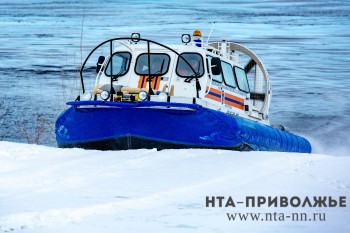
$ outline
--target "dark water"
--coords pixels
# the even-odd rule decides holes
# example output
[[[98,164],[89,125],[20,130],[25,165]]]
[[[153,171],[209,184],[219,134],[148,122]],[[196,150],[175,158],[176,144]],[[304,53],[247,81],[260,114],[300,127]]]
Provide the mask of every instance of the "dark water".
[[[292,131],[305,136],[310,139],[316,152],[350,156],[350,1],[283,1],[279,0],[261,1],[200,1],[97,1],[38,1],[0,0],[0,98],[3,99],[0,116],[9,111],[0,121],[0,139],[9,141],[34,142],[36,132],[44,132],[39,139],[42,144],[55,145],[53,126],[56,117],[65,107],[65,102],[76,97],[79,89],[79,83],[77,71],[82,60],[95,45],[109,38],[128,36],[133,32],[139,32],[144,37],[167,43],[180,43],[180,34],[190,33],[195,29],[201,29],[204,35],[208,35],[213,21],[217,22],[210,40],[220,40],[224,39],[241,43],[249,47],[261,57],[272,79],[273,93],[270,116],[272,124],[282,124],[288,126]]]

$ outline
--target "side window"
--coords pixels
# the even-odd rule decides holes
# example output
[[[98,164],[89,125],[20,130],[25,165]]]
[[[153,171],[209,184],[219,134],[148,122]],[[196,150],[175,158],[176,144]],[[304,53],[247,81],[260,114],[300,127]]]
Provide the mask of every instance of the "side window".
[[[181,77],[188,77],[195,76],[196,73],[199,77],[203,76],[204,72],[204,64],[203,59],[201,55],[197,53],[181,53],[182,57],[179,56],[179,57],[176,70],[177,75]],[[191,66],[191,67],[183,60],[185,59]],[[191,68],[192,66],[193,70]],[[195,73],[193,71],[194,69]]]
[[[238,67],[234,67],[234,70],[238,85],[238,87],[240,90],[248,93],[249,91],[249,86],[247,78],[247,76],[244,70]]]
[[[215,75],[211,74],[213,80],[217,82],[222,83],[223,81],[223,79],[222,74],[218,75]],[[211,71],[211,61],[212,57],[211,56],[207,56],[208,60],[208,68],[211,73],[210,69]]]
[[[127,52],[117,52],[112,55],[112,71],[113,75],[117,75],[121,76],[126,74],[128,72],[130,64],[131,56],[131,54]],[[111,74],[110,66],[111,61],[110,60],[105,70],[105,74],[108,76],[112,75]]]
[[[225,83],[226,85],[232,87],[236,87],[236,82],[234,76],[234,74],[232,66],[228,63],[222,61],[221,63],[222,69],[223,74]]]
[[[155,75],[163,75],[167,73],[168,71],[169,66],[170,58],[168,54],[160,54],[150,53],[150,63],[151,69],[149,73],[148,65],[148,55],[149,54],[145,53],[139,55],[136,61],[135,69],[135,73],[139,75],[146,75],[150,74]]]

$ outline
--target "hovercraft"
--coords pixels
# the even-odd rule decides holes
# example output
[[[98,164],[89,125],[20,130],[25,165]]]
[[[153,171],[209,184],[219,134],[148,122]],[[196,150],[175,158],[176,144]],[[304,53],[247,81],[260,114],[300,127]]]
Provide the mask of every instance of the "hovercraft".
[[[82,93],[73,101],[67,103],[70,107],[57,118],[55,129],[58,147],[65,148],[80,147],[78,148],[105,150],[150,149],[208,148],[247,151],[277,151],[311,153],[311,145],[306,139],[291,133],[284,127],[272,127],[269,121],[269,107],[272,93],[269,75],[260,59],[250,50],[242,45],[227,41],[204,43],[201,32],[196,30],[193,35],[183,34],[181,38],[182,44],[168,46],[142,37],[137,33],[133,33],[131,37],[106,40],[93,49],[81,66],[80,73]],[[97,64],[86,65],[97,60]]]

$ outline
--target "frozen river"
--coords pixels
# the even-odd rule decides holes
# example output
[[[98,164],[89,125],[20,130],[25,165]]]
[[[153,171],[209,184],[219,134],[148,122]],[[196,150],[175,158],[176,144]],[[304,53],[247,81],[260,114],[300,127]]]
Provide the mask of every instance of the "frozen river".
[[[9,141],[27,142],[40,126],[36,126],[38,115],[40,124],[45,126],[45,135],[40,139],[42,144],[55,145],[53,127],[56,117],[65,107],[65,102],[78,96],[79,82],[76,71],[90,50],[99,43],[109,38],[129,36],[133,32],[139,32],[143,37],[166,43],[180,43],[180,35],[200,28],[206,37],[209,33],[213,21],[217,22],[212,34],[211,41],[224,39],[244,44],[261,57],[271,77],[273,88],[273,95],[270,115],[272,124],[281,124],[310,139],[316,151],[321,153],[349,155],[350,147],[350,105],[348,101],[350,97],[350,1],[257,1],[187,1],[83,1],[38,1],[0,0],[0,97],[3,101],[1,113],[9,109],[5,119],[0,119],[0,138]]]

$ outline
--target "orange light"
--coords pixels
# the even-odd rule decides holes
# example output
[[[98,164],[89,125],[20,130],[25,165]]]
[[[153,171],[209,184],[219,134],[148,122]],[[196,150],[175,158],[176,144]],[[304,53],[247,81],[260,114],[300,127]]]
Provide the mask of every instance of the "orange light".
[[[193,36],[196,36],[201,37],[202,35],[202,34],[200,30],[196,30],[193,32]]]

